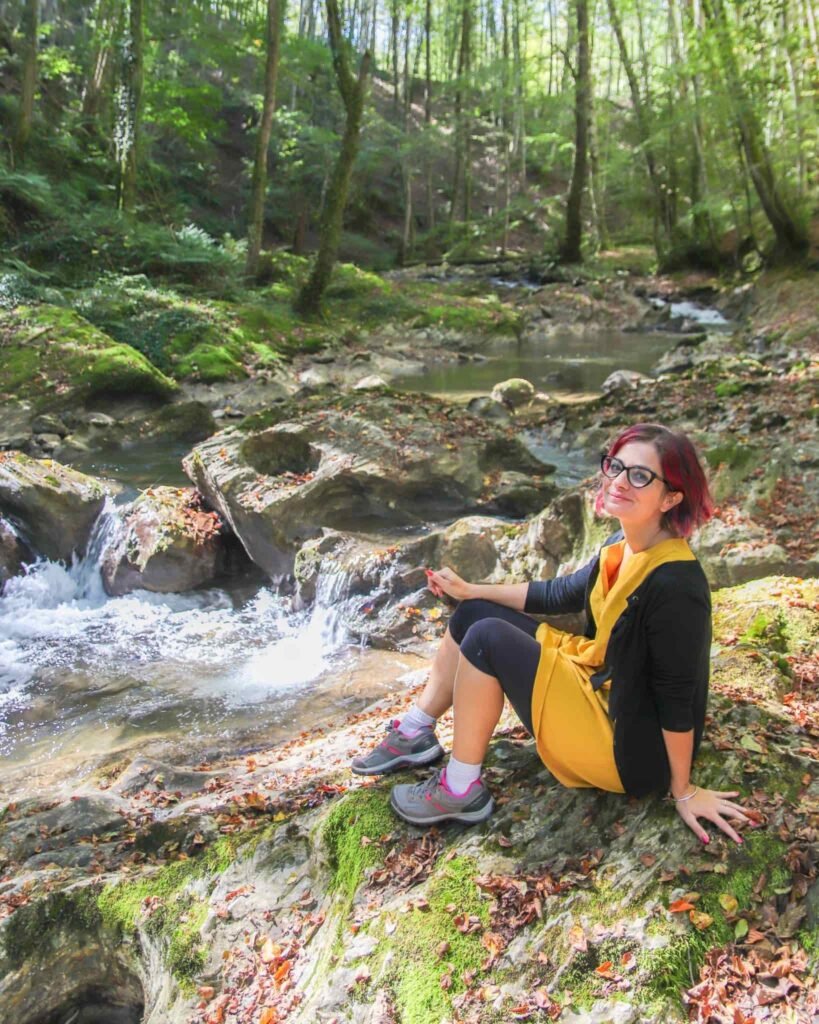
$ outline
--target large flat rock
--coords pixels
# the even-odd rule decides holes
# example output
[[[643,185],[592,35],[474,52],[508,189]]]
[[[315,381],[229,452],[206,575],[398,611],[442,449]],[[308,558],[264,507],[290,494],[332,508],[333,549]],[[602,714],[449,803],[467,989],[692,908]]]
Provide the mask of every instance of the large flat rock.
[[[501,511],[512,516],[530,513],[535,499],[543,506],[556,490],[548,478],[551,469],[532,456],[511,433],[424,397],[381,394],[345,398],[329,409],[308,406],[301,412],[286,408],[271,416],[269,426],[262,417],[254,417],[241,428],[228,429],[199,444],[184,461],[185,471],[213,508],[217,509],[239,538],[251,559],[272,577],[291,572],[296,550],[326,527],[340,530],[410,526],[479,511]]]

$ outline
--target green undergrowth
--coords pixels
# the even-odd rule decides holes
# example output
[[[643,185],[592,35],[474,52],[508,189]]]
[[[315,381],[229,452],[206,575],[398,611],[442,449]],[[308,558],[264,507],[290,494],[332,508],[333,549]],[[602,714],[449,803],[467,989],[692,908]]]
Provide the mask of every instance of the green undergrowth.
[[[475,861],[468,857],[459,856],[442,863],[431,878],[426,894],[428,909],[416,909],[398,918],[398,927],[389,940],[390,958],[384,977],[393,994],[396,1009],[402,1024],[424,1024],[450,1018],[452,998],[464,991],[463,973],[467,971],[477,972],[488,955],[480,940],[481,933],[489,924],[488,906],[474,881],[477,870]],[[453,923],[454,914],[479,917],[482,927],[478,932],[463,934]],[[444,990],[440,983],[445,976],[451,979],[451,986]]]
[[[17,260],[0,283],[0,308],[7,308],[6,316],[43,324],[47,317],[53,330],[52,348],[78,347],[105,350],[84,369],[63,358],[63,377],[54,383],[43,363],[42,347],[26,342],[3,347],[2,366],[9,391],[23,393],[36,381],[39,390],[67,386],[77,391],[99,389],[110,379],[108,390],[169,394],[175,380],[191,379],[211,383],[236,379],[270,370],[296,353],[349,346],[363,340],[362,332],[394,324],[416,329],[434,327],[467,335],[516,332],[518,316],[485,287],[473,294],[465,284],[421,281],[394,282],[350,264],[337,264],[319,317],[302,320],[291,308],[309,264],[302,258],[278,252],[266,281],[253,287],[240,280],[228,293],[210,286],[206,277],[196,284],[145,272],[101,272],[92,282],[54,287],[48,274],[43,274]],[[196,243],[190,249],[208,253],[206,242]]]

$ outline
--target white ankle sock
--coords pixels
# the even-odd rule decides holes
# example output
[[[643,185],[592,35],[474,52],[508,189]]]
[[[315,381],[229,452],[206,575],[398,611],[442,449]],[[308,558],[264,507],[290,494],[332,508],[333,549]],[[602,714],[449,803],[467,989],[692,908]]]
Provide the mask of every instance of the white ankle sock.
[[[446,786],[457,796],[464,795],[473,782],[480,778],[482,763],[472,764],[461,762],[451,756],[446,766],[445,773]]]
[[[421,729],[435,726],[436,718],[429,715],[419,708],[417,704],[414,704],[401,720],[398,729],[404,735],[410,737],[416,734]]]

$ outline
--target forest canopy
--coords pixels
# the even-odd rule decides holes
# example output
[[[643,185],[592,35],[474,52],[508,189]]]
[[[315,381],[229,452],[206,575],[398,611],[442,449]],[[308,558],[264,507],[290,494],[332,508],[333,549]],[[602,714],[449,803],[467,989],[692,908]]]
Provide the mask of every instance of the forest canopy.
[[[35,273],[56,261],[105,259],[104,239],[118,238],[123,216],[136,218],[120,247],[148,246],[158,258],[174,245],[207,250],[288,246],[299,255],[317,249],[341,178],[338,169],[352,132],[344,81],[360,89],[360,113],[339,216],[341,257],[378,270],[406,261],[539,251],[572,260],[614,245],[651,241],[661,266],[754,267],[766,260],[800,261],[808,250],[819,189],[819,18],[810,0],[349,0],[341,8],[315,0],[194,0],[180,5],[150,0],[17,0],[0,3],[0,230],[7,256]]]

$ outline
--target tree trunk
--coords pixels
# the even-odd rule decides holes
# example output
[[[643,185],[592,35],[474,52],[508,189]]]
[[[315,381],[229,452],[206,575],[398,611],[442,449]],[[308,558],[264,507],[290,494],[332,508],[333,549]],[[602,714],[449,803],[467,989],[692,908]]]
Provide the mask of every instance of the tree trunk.
[[[469,42],[471,31],[471,15],[470,0],[462,0],[460,41],[458,61],[455,100],[455,162],[450,213],[450,222],[455,220],[457,210],[465,192],[466,138],[468,131],[464,114],[464,95],[469,64]]]
[[[599,141],[596,116],[596,104],[594,94],[594,79],[592,75],[589,87],[589,154],[590,196],[593,207],[593,217],[597,238],[599,249],[606,250],[611,247],[606,218],[604,175],[600,158]]]
[[[100,0],[97,11],[98,22],[96,32],[97,44],[82,94],[82,113],[85,118],[93,119],[98,116],[107,78],[111,63],[113,41],[116,36],[116,22],[119,11],[115,10],[112,0]]]
[[[37,80],[37,65],[39,18],[39,0],[26,0],[22,21],[23,35],[23,64],[22,69],[19,113],[14,142],[14,153],[16,161],[22,158],[31,133],[34,104]]]
[[[247,277],[252,278],[257,272],[263,234],[264,210],[268,171],[268,152],[276,103],[276,90],[278,73],[283,7],[284,0],[267,0],[266,39],[267,48],[262,116],[256,140],[249,212],[248,243],[245,271]]]
[[[502,243],[502,255],[506,255],[509,243],[511,188],[511,166],[513,119],[511,85],[509,72],[510,60],[509,0],[502,0],[502,79],[501,135],[503,150],[501,165],[503,169],[503,201],[504,217]]]
[[[431,8],[431,0],[426,0],[425,9],[424,34],[425,60],[425,83],[424,116],[425,129],[429,132],[432,119],[432,93],[431,50],[431,25],[432,21]],[[430,154],[430,145],[425,146],[425,170],[427,217],[427,230],[433,230],[435,226],[435,210],[432,161]]]
[[[582,202],[588,171],[588,133],[590,114],[590,68],[588,0],[575,0],[577,26],[577,68],[575,86],[575,147],[572,177],[567,201],[566,232],[560,255],[561,262],[578,263],[582,261],[581,245],[582,241]]]
[[[392,0],[391,25],[391,45],[392,61],[393,83],[393,99],[394,105],[397,111],[399,104],[399,76],[398,41],[400,20],[398,0]]]
[[[526,180],[526,144],[525,121],[525,100],[523,66],[523,48],[521,44],[521,21],[519,0],[513,0],[513,30],[512,34],[514,65],[515,97],[514,126],[514,150],[519,176],[520,188],[525,190]]]
[[[808,248],[808,240],[803,230],[797,223],[778,187],[771,160],[753,104],[748,95],[741,77],[722,0],[702,0],[702,7],[706,20],[715,31],[720,62],[728,88],[729,96],[751,179],[762,207],[774,232],[776,243],[776,256],[784,261],[801,257]]]
[[[654,244],[658,256],[661,260],[664,253],[663,230],[667,238],[671,231],[662,184],[654,151],[650,138],[650,127],[642,99],[639,84],[628,51],[620,19],[614,0],[607,0],[611,24],[617,41],[623,68],[628,82],[641,145],[643,151],[652,192],[654,213]]]
[[[117,97],[117,121],[115,135],[115,144],[118,169],[118,189],[117,194],[118,208],[129,212],[133,210],[136,198],[137,170],[143,87],[143,21],[143,0],[130,0],[128,21],[121,44],[121,79]]]
[[[371,59],[369,51],[362,56],[357,79],[351,72],[347,58],[346,45],[342,32],[337,0],[326,0],[329,40],[338,87],[345,107],[346,116],[341,148],[332,172],[321,220],[319,249],[310,275],[301,290],[294,305],[297,312],[303,315],[310,315],[318,312],[323,294],[329,283],[338,252],[349,185],[358,149],[368,75]]]

